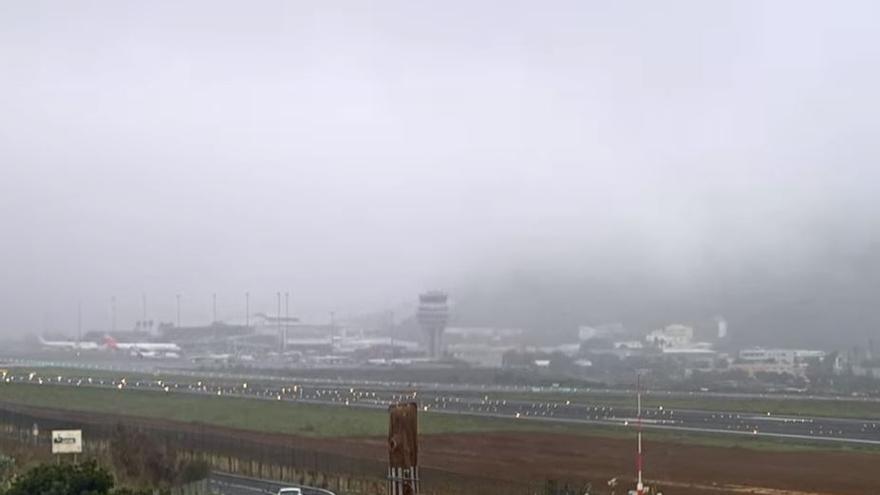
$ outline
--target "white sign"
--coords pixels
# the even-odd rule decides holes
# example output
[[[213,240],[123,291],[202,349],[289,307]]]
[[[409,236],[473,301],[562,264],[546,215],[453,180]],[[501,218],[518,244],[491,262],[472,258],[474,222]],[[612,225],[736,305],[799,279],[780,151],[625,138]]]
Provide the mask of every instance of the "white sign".
[[[68,454],[70,453],[77,454],[82,452],[82,434],[81,430],[52,430],[52,454]]]

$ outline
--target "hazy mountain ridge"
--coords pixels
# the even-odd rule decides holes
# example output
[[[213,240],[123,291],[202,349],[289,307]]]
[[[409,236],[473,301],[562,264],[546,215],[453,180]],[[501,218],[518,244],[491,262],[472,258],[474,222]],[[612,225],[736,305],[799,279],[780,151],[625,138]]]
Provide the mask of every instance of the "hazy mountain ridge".
[[[456,316],[459,321],[480,325],[518,326],[540,332],[553,341],[571,341],[575,336],[578,325],[623,322],[631,331],[640,332],[673,322],[694,323],[703,337],[711,337],[714,316],[722,315],[729,321],[732,340],[739,344],[848,348],[880,335],[880,313],[875,309],[880,291],[880,251],[871,247],[854,256],[828,252],[809,261],[796,272],[777,271],[772,262],[756,260],[746,269],[720,270],[715,267],[693,272],[674,282],[657,272],[626,270],[626,263],[598,266],[593,270],[556,271],[534,265],[469,280],[456,295]]]

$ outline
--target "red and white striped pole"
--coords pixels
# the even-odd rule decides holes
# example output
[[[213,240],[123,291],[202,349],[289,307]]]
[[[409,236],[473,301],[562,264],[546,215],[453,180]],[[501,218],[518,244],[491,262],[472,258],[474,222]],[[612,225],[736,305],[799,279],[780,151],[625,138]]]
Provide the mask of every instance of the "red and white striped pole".
[[[642,442],[642,426],[641,403],[641,396],[640,375],[637,375],[637,437],[638,441],[637,462],[637,469],[638,477],[636,489],[637,495],[643,495],[644,488],[642,478],[643,463]]]

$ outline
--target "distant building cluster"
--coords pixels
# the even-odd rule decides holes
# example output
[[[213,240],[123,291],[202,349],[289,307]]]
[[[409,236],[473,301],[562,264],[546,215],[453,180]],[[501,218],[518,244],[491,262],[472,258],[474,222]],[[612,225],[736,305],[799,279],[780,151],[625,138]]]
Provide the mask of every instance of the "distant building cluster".
[[[733,389],[751,381],[764,381],[787,387],[797,387],[824,376],[880,379],[880,357],[872,343],[843,353],[793,348],[733,347],[727,320],[719,316],[696,324],[673,322],[651,328],[633,329],[620,322],[580,325],[569,340],[550,342],[542,332],[506,326],[466,326],[456,320],[449,295],[435,289],[416,295],[407,313],[396,320],[392,316],[357,320],[303,321],[299,317],[261,312],[248,313],[244,322],[230,323],[216,321],[206,325],[186,326],[141,319],[129,330],[91,331],[76,339],[39,339],[42,347],[75,352],[118,352],[144,359],[184,359],[206,366],[325,367],[391,366],[404,367],[520,368],[612,383],[622,377],[631,377],[633,369],[654,373],[668,380],[702,379],[710,375]],[[554,330],[553,335],[565,334]]]

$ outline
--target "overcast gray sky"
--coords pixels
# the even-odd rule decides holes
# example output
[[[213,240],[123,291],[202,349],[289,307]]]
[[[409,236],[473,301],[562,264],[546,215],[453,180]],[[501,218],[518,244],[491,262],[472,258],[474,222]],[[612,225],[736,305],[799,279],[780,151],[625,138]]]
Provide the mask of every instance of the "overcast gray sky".
[[[106,327],[109,295],[118,296],[120,327],[139,316],[140,294],[146,291],[153,319],[173,320],[174,293],[184,294],[184,323],[208,319],[211,291],[219,292],[222,318],[241,317],[244,290],[253,292],[256,309],[270,309],[276,290],[291,290],[295,312],[308,315],[376,309],[408,299],[427,286],[455,287],[478,273],[530,262],[589,270],[596,264],[628,265],[628,257],[674,281],[709,263],[734,270],[748,259],[771,259],[796,271],[831,240],[846,252],[876,249],[880,64],[877,2],[733,1],[725,2],[295,1],[25,1],[0,2],[0,311],[3,331],[16,332],[75,328],[76,301],[83,300],[87,327]]]

